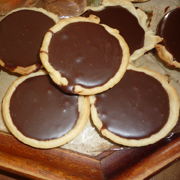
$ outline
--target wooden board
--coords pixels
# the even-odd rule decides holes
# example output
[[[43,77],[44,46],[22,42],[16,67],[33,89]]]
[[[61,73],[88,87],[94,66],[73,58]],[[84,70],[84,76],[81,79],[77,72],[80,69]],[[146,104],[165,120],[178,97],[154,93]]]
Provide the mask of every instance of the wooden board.
[[[33,179],[50,179],[57,180],[55,179],[84,180],[93,180],[91,179],[100,180],[106,180],[127,179],[127,177],[132,180],[135,179],[143,179],[151,176],[177,159],[180,158],[180,133],[177,133],[168,138],[163,139],[157,143],[145,147],[135,148],[123,148],[119,149],[117,145],[118,151],[115,145],[112,150],[107,150],[95,157],[60,148],[45,150],[36,149],[23,144],[17,140],[12,136],[8,133],[0,132],[0,169],[12,173],[17,174],[21,176]]]

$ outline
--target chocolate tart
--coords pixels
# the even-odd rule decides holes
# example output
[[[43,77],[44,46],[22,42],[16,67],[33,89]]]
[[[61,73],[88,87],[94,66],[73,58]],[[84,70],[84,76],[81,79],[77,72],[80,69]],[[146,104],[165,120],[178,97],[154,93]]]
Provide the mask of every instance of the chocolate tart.
[[[0,22],[0,65],[12,72],[18,73],[24,75],[28,74],[41,68],[42,64],[39,57],[39,51],[42,44],[43,38],[45,34],[49,28],[55,25],[58,20],[58,16],[45,10],[41,8],[20,8],[10,12]]]
[[[149,69],[137,68],[130,64],[125,74],[119,83],[109,90],[100,94],[90,97],[91,107],[91,112],[92,120],[94,124],[103,135],[116,143],[127,146],[143,146],[155,143],[167,135],[173,128],[176,124],[178,120],[179,112],[179,99],[176,91],[167,81],[163,76],[155,72],[148,70]]]
[[[118,31],[109,27],[105,25],[99,25],[99,19],[95,16],[90,16],[89,18],[81,17],[74,17],[66,19],[61,20],[47,32],[43,41],[42,47],[40,53],[40,57],[43,65],[46,69],[54,82],[61,87],[62,90],[68,93],[75,94],[87,95],[99,93],[104,91],[114,86],[121,79],[125,72],[129,61],[129,49],[126,43],[123,38],[119,35]]]
[[[35,73],[32,73],[26,76],[22,76],[15,81],[10,87],[5,96],[3,100],[3,106],[2,110],[5,123],[12,134],[18,139],[22,142],[33,147],[40,148],[51,148],[60,146],[70,141],[76,137],[81,131],[84,127],[89,117],[90,112],[90,108],[89,97],[80,96],[76,95],[68,95],[60,91],[58,87],[53,82],[49,76],[46,71],[41,70]]]
[[[162,37],[162,42],[159,44],[158,44],[155,46],[158,56],[169,65],[172,66],[179,68],[180,68],[180,22],[180,7],[174,9],[167,13],[165,15],[161,20],[158,26],[157,33],[158,35]]]
[[[101,24],[105,24],[113,28],[117,29],[122,37],[124,38],[128,45],[130,50],[130,62],[136,60],[140,57],[146,52],[154,48],[154,45],[161,41],[161,39],[159,36],[155,36],[153,32],[149,29],[147,27],[147,16],[144,11],[143,12],[140,8],[136,9],[132,3],[128,0],[103,0],[100,6],[96,7],[90,7],[90,6],[85,8],[81,16],[86,17],[87,17],[92,14],[96,15],[100,18],[100,22]]]

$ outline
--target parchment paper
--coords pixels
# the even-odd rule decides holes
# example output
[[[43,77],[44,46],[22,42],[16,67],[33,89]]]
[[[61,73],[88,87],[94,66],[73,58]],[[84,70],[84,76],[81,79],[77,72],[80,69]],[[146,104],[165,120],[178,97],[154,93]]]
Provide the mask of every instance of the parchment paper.
[[[115,144],[100,135],[99,133],[93,125],[90,118],[84,129],[76,138],[67,144],[61,147],[62,148],[73,150],[81,153],[90,155],[94,156],[114,146]],[[163,61],[161,61],[153,51],[150,51],[134,62],[133,62],[136,67],[144,67],[154,71],[158,72],[163,75],[168,79],[169,83],[175,87],[180,98],[180,81],[179,83],[180,75],[180,70],[172,67],[167,66]],[[180,6],[180,0],[152,0],[147,2],[141,3],[134,3],[135,6],[147,11],[151,14],[150,18],[153,18],[149,22],[149,28],[156,32],[156,28],[158,23],[165,13],[179,6]],[[2,68],[1,72],[0,85],[0,100],[1,102],[7,90],[11,84],[19,76],[12,73],[9,73]],[[3,120],[1,112],[0,113],[0,130],[3,131],[8,132]],[[180,132],[179,124],[172,132]],[[129,148],[120,146],[116,147],[117,150],[121,150],[123,148]],[[1,103],[0,106],[1,109]]]

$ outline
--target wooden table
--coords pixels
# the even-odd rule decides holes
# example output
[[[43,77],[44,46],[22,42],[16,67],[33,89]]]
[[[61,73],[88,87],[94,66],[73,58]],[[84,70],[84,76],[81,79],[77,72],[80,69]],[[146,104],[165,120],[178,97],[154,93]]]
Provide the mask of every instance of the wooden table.
[[[137,148],[122,148],[122,150],[112,150],[112,149],[105,151],[99,155],[94,157],[86,155],[60,148],[45,150],[36,149],[23,144],[7,133],[0,132],[0,164],[1,174],[5,171],[9,173],[17,174],[24,177],[32,179],[51,179],[56,180],[60,179],[77,180],[102,180],[106,179],[111,180],[124,179],[139,180],[137,179],[166,180],[175,180],[179,179],[180,175],[179,169],[180,161],[175,163],[158,174],[154,176],[153,175],[180,158],[180,132],[175,134],[169,138],[165,138],[157,143],[149,146]]]
[[[180,160],[178,160],[176,161],[169,166],[164,169],[150,178],[146,179],[149,180],[179,180],[180,178]],[[26,180],[25,178],[20,176],[9,173],[4,171],[0,171],[0,179],[7,180],[13,180],[17,179],[19,180],[23,179],[21,180]]]
[[[164,169],[149,179],[150,180],[179,180],[180,178],[180,160],[177,160],[169,166]]]

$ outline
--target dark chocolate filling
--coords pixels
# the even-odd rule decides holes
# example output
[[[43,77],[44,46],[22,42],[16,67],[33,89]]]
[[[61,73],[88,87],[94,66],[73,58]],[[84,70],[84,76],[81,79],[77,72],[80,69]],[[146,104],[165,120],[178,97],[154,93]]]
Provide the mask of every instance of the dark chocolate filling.
[[[130,49],[130,54],[133,54],[134,51],[143,47],[144,45],[144,35],[145,33],[142,27],[140,26],[136,17],[126,9],[120,6],[108,6],[103,9],[98,11],[96,11],[88,10],[81,15],[82,16],[87,17],[91,14],[93,14],[99,17],[100,18],[100,22],[101,24],[105,24],[113,28],[118,29],[120,33],[123,37],[127,43]]]
[[[39,56],[39,52],[45,34],[48,30],[51,27],[55,24],[54,20],[49,17],[43,13],[31,10],[21,10],[13,13],[5,17],[0,23],[0,58],[5,64],[5,68],[10,70],[14,70],[17,66],[26,67],[36,64],[38,68],[41,64],[41,62]]]
[[[61,86],[62,89],[70,93],[74,93],[74,85],[80,85],[86,88],[91,88],[103,85],[116,74],[120,67],[122,59],[122,50],[120,46],[119,41],[112,35],[107,32],[103,26],[94,23],[88,22],[77,22],[75,23],[71,23],[62,28],[61,30],[53,35],[49,47],[49,61],[54,68],[60,72],[62,76],[67,78],[68,82],[68,86]]]
[[[164,16],[160,22],[158,27],[158,31],[157,34],[163,39],[161,43],[162,44],[164,45],[169,52],[173,55],[173,59],[176,61],[180,62],[180,8],[177,8],[169,12]]]
[[[137,72],[132,70],[127,70],[120,82],[111,89],[103,93],[96,95],[97,99],[95,105],[97,108],[98,115],[100,119],[103,123],[101,130],[106,128],[113,133],[121,137],[129,139],[137,139],[146,138],[160,131],[166,123],[169,116],[169,99],[167,93],[160,83],[153,77],[141,72]]]
[[[74,127],[79,116],[78,109],[78,96],[74,95],[67,95],[61,92],[57,86],[51,80],[48,75],[42,75],[35,77],[29,78],[19,85],[13,94],[10,101],[10,114],[12,118],[13,123],[22,134],[28,137],[33,138],[39,140],[49,140],[61,137],[70,131]]]

